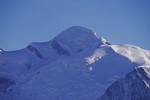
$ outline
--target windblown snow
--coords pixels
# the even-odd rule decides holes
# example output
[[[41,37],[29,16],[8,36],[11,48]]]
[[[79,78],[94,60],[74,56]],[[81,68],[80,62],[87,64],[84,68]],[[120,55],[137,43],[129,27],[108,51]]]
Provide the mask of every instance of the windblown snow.
[[[149,51],[145,50],[142,49],[136,46],[130,45],[113,45],[110,47],[112,47],[114,51],[128,58],[133,62],[135,62],[139,64],[141,64],[150,65],[150,61],[149,57],[150,59]]]

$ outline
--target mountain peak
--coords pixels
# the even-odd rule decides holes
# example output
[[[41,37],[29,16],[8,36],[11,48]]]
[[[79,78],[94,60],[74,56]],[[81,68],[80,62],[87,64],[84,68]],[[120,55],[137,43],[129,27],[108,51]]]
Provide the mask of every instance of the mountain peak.
[[[85,27],[81,26],[72,26],[70,27],[66,30],[71,29],[78,30],[76,29],[81,30],[86,30],[93,31]]]
[[[56,44],[56,41],[61,47],[65,47],[68,50],[72,52],[76,52],[84,50],[91,50],[101,46],[101,45],[108,44],[110,43],[103,38],[99,37],[98,37],[96,33],[93,31],[87,28],[80,26],[73,26],[65,30],[55,37],[53,40]]]
[[[75,38],[75,37],[86,36],[87,37],[88,36],[96,37],[96,35],[95,32],[92,31],[92,30],[89,29],[81,26],[73,26],[67,29],[60,33],[58,36],[56,36],[56,38],[61,37],[61,36],[67,38],[67,37],[70,37],[70,38]],[[68,36],[66,37],[66,36]]]

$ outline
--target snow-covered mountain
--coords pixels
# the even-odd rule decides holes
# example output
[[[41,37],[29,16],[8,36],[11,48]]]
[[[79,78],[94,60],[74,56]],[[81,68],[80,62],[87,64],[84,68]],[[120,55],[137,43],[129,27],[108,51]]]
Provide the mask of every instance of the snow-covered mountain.
[[[95,32],[86,28],[78,26],[74,26],[62,32],[53,39],[49,41],[40,43],[32,43],[25,48],[21,50],[13,51],[5,51],[0,48],[0,98],[3,100],[98,100],[96,99],[105,100],[139,100],[139,98],[149,98],[150,72],[149,74],[150,66],[150,51],[141,49],[141,48],[131,45],[114,45],[105,39],[101,37],[97,36]],[[143,93],[138,91],[142,89]]]

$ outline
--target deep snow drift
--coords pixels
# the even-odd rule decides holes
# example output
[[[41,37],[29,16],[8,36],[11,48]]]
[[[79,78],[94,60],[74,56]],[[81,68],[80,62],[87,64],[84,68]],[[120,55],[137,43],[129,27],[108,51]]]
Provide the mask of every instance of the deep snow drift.
[[[3,100],[94,100],[99,99],[106,100],[118,100],[115,99],[119,92],[113,92],[117,88],[115,84],[119,85],[120,95],[125,97],[117,99],[120,100],[132,100],[130,93],[132,92],[134,97],[137,98],[136,94],[144,98],[142,92],[133,92],[137,86],[143,89],[145,96],[149,97],[149,89],[150,73],[145,71],[150,70],[150,51],[144,50],[138,47],[131,45],[114,45],[105,39],[101,37],[97,36],[95,32],[86,28],[78,26],[74,26],[62,32],[53,39],[47,42],[37,43],[32,43],[25,48],[21,50],[13,51],[7,52],[9,51],[0,50],[0,97]],[[133,86],[136,87],[129,91],[127,86],[125,93],[124,92],[123,84],[130,86],[129,87]],[[135,70],[139,68],[138,71],[142,69],[146,72],[138,76]],[[129,79],[125,75],[131,72]],[[139,82],[141,84],[133,84]],[[140,76],[145,78],[139,78]],[[124,98],[130,98],[128,99],[122,99]]]

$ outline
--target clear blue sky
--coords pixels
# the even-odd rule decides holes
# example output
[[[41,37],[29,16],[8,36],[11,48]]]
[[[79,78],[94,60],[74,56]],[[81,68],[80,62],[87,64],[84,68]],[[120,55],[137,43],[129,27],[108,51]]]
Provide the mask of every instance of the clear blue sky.
[[[5,50],[15,50],[23,48],[31,42],[40,42],[50,40],[60,32],[71,26],[77,25],[86,27],[91,29],[97,32],[100,36],[105,38],[114,44],[131,44],[136,45],[142,48],[150,50],[150,0],[0,0],[0,48],[3,48]]]

